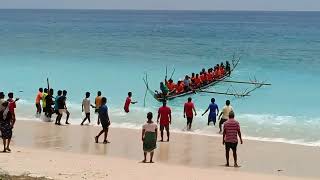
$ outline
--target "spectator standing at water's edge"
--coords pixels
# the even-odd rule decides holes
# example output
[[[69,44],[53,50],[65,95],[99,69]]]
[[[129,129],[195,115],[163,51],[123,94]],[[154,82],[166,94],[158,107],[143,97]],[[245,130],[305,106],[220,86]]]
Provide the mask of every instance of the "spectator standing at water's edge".
[[[1,104],[4,108],[0,111],[0,128],[3,141],[3,148],[4,146],[3,152],[11,152],[10,145],[11,140],[12,136],[12,130],[14,125],[14,121],[12,112],[9,109],[9,104],[8,102],[4,102]]]
[[[147,157],[147,153],[150,153],[150,163],[153,163],[153,159],[154,151],[156,148],[157,136],[158,132],[157,128],[157,124],[156,124],[152,121],[153,115],[150,111],[147,115],[147,122],[143,125],[142,130],[142,137],[144,156],[144,160],[141,162],[145,163],[147,162],[146,157]]]
[[[237,161],[237,153],[238,137],[238,135],[240,139],[240,143],[243,144],[242,136],[241,135],[240,124],[234,118],[235,116],[233,111],[232,110],[229,114],[229,119],[224,123],[223,140],[223,145],[225,145],[226,155],[226,166],[229,166],[229,153],[231,148],[233,152],[234,161],[234,165],[235,167],[239,167]]]

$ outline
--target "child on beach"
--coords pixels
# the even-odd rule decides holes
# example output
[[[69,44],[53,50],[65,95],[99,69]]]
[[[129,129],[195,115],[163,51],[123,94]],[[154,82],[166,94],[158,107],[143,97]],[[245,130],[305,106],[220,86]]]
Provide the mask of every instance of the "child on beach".
[[[131,96],[132,98],[132,92],[128,92],[128,97],[126,99],[124,107],[124,111],[127,113],[129,113],[129,108],[130,104],[135,104],[138,102],[136,101],[132,101]]]
[[[150,153],[150,163],[153,163],[153,157],[155,148],[156,150],[157,135],[158,133],[157,124],[156,124],[152,121],[153,115],[150,111],[147,115],[147,122],[143,125],[142,130],[142,137],[144,156],[144,160],[141,162],[145,163],[147,162],[146,159],[147,153]]]
[[[109,118],[108,111],[108,107],[106,106],[107,100],[104,96],[101,100],[101,106],[99,110],[99,114],[98,123],[99,126],[101,121],[102,128],[103,128],[95,138],[95,142],[98,143],[99,138],[104,132],[104,139],[103,143],[105,144],[110,143],[107,139],[108,134],[108,130],[111,123]]]
[[[88,120],[90,125],[90,106],[94,108],[94,107],[90,102],[90,98],[89,100],[90,94],[89,92],[86,92],[86,96],[84,100],[83,98],[82,107],[82,112],[85,112],[85,117],[80,125],[82,126],[86,120]]]

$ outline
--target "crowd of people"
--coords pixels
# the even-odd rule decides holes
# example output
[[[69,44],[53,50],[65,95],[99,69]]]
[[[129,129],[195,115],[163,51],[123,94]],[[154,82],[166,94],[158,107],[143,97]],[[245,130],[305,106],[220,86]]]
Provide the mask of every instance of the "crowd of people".
[[[224,76],[229,76],[231,73],[231,69],[230,64],[227,60],[225,64],[222,61],[221,64],[217,64],[214,68],[209,68],[208,70],[202,69],[201,73],[195,74],[197,73],[192,73],[191,76],[187,75],[185,77],[183,80],[179,80],[176,84],[171,78],[169,80],[165,79],[165,82],[160,82],[160,88],[161,92],[160,94],[157,90],[156,92],[159,96],[163,96],[181,94],[185,92],[192,91],[208,84],[217,80],[218,80]]]
[[[208,107],[202,114],[203,117],[209,111],[207,124],[208,126],[212,123],[215,127],[217,120],[217,118],[220,119],[219,126],[220,132],[221,134],[223,129],[223,143],[226,148],[227,165],[229,165],[229,152],[232,148],[235,161],[235,166],[238,166],[237,161],[237,156],[236,152],[238,141],[237,135],[239,135],[242,144],[242,140],[239,123],[234,120],[234,112],[229,99],[227,101],[221,112],[213,97]],[[147,122],[143,125],[142,132],[142,137],[144,154],[144,158],[143,162],[147,162],[146,159],[147,153],[150,152],[150,162],[153,162],[153,153],[156,148],[156,144],[158,137],[158,123],[160,130],[160,142],[164,142],[164,131],[166,131],[167,141],[168,143],[170,140],[170,126],[172,122],[171,109],[164,100],[162,105],[158,110],[157,122],[152,122],[153,115],[150,111],[147,115]],[[58,90],[56,95],[54,98],[54,89],[40,88],[35,101],[37,115],[40,116],[43,111],[45,117],[51,119],[53,114],[57,114],[55,122],[56,125],[61,125],[61,120],[63,115],[66,114],[66,120],[65,124],[69,124],[68,120],[70,116],[66,103],[67,99],[67,90]],[[90,98],[90,92],[86,92],[82,104],[82,112],[84,112],[85,116],[80,125],[84,125],[85,121],[91,122],[90,111],[91,113],[91,108],[95,108],[95,112],[98,113],[98,118],[97,123],[102,126],[102,130],[95,137],[95,142],[99,143],[99,137],[104,134],[103,144],[111,143],[108,140],[108,131],[111,124],[108,112],[107,102],[107,98],[102,96],[102,94],[99,90],[95,99],[95,103],[91,105]],[[15,113],[16,103],[19,99],[14,99],[14,94],[9,92],[7,101],[3,92],[0,92],[0,127],[4,148],[3,152],[10,152],[10,143],[12,136],[12,132],[16,119]],[[191,130],[194,116],[197,116],[197,111],[191,97],[189,97],[183,108],[183,117],[186,118],[186,130]],[[138,102],[132,100],[132,92],[128,92],[128,96],[125,101],[124,106],[124,112],[129,113],[131,104],[135,104]]]

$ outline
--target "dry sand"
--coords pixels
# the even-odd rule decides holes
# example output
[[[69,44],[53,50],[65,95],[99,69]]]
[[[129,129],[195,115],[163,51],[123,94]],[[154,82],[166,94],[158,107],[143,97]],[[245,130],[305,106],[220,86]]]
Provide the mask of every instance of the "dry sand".
[[[239,163],[241,168],[224,168],[224,148],[221,143],[221,138],[186,134],[173,133],[170,143],[158,143],[158,147],[155,153],[155,164],[143,164],[138,162],[142,160],[142,145],[140,139],[140,131],[129,129],[111,128],[109,136],[110,144],[95,144],[93,138],[100,129],[99,127],[87,126],[63,126],[59,127],[49,123],[26,121],[18,121],[15,128],[12,148],[13,152],[9,154],[0,153],[0,168],[12,174],[30,173],[34,175],[51,177],[55,179],[158,179],[166,178],[171,179],[211,179],[215,178],[232,179],[303,179],[310,178],[319,179],[318,163],[320,159],[319,152],[319,147],[310,147],[280,143],[275,143],[252,141],[245,141],[243,145],[239,145]]]

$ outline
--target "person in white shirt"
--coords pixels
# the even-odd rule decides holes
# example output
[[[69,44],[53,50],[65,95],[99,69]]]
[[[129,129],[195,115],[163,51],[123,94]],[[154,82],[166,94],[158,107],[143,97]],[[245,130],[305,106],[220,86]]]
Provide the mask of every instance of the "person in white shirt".
[[[229,119],[229,114],[232,110],[233,112],[233,109],[231,105],[230,104],[230,100],[228,100],[227,99],[226,104],[221,112],[219,116],[220,121],[219,124],[219,129],[220,129],[219,133],[222,133],[222,126],[224,123],[225,122]],[[221,117],[222,115],[222,119]]]
[[[83,125],[86,120],[88,120],[90,124],[90,106],[94,108],[94,107],[90,102],[90,98],[89,100],[90,94],[89,92],[86,92],[86,96],[84,100],[83,98],[82,107],[82,113],[83,111],[85,113],[85,117],[82,122],[81,125]]]
[[[147,162],[146,157],[147,157],[147,153],[150,153],[150,163],[153,163],[153,157],[155,148],[156,150],[157,135],[158,133],[157,124],[152,121],[153,115],[150,111],[147,115],[147,122],[143,125],[142,130],[142,137],[144,156],[144,160],[141,162],[145,163]]]

